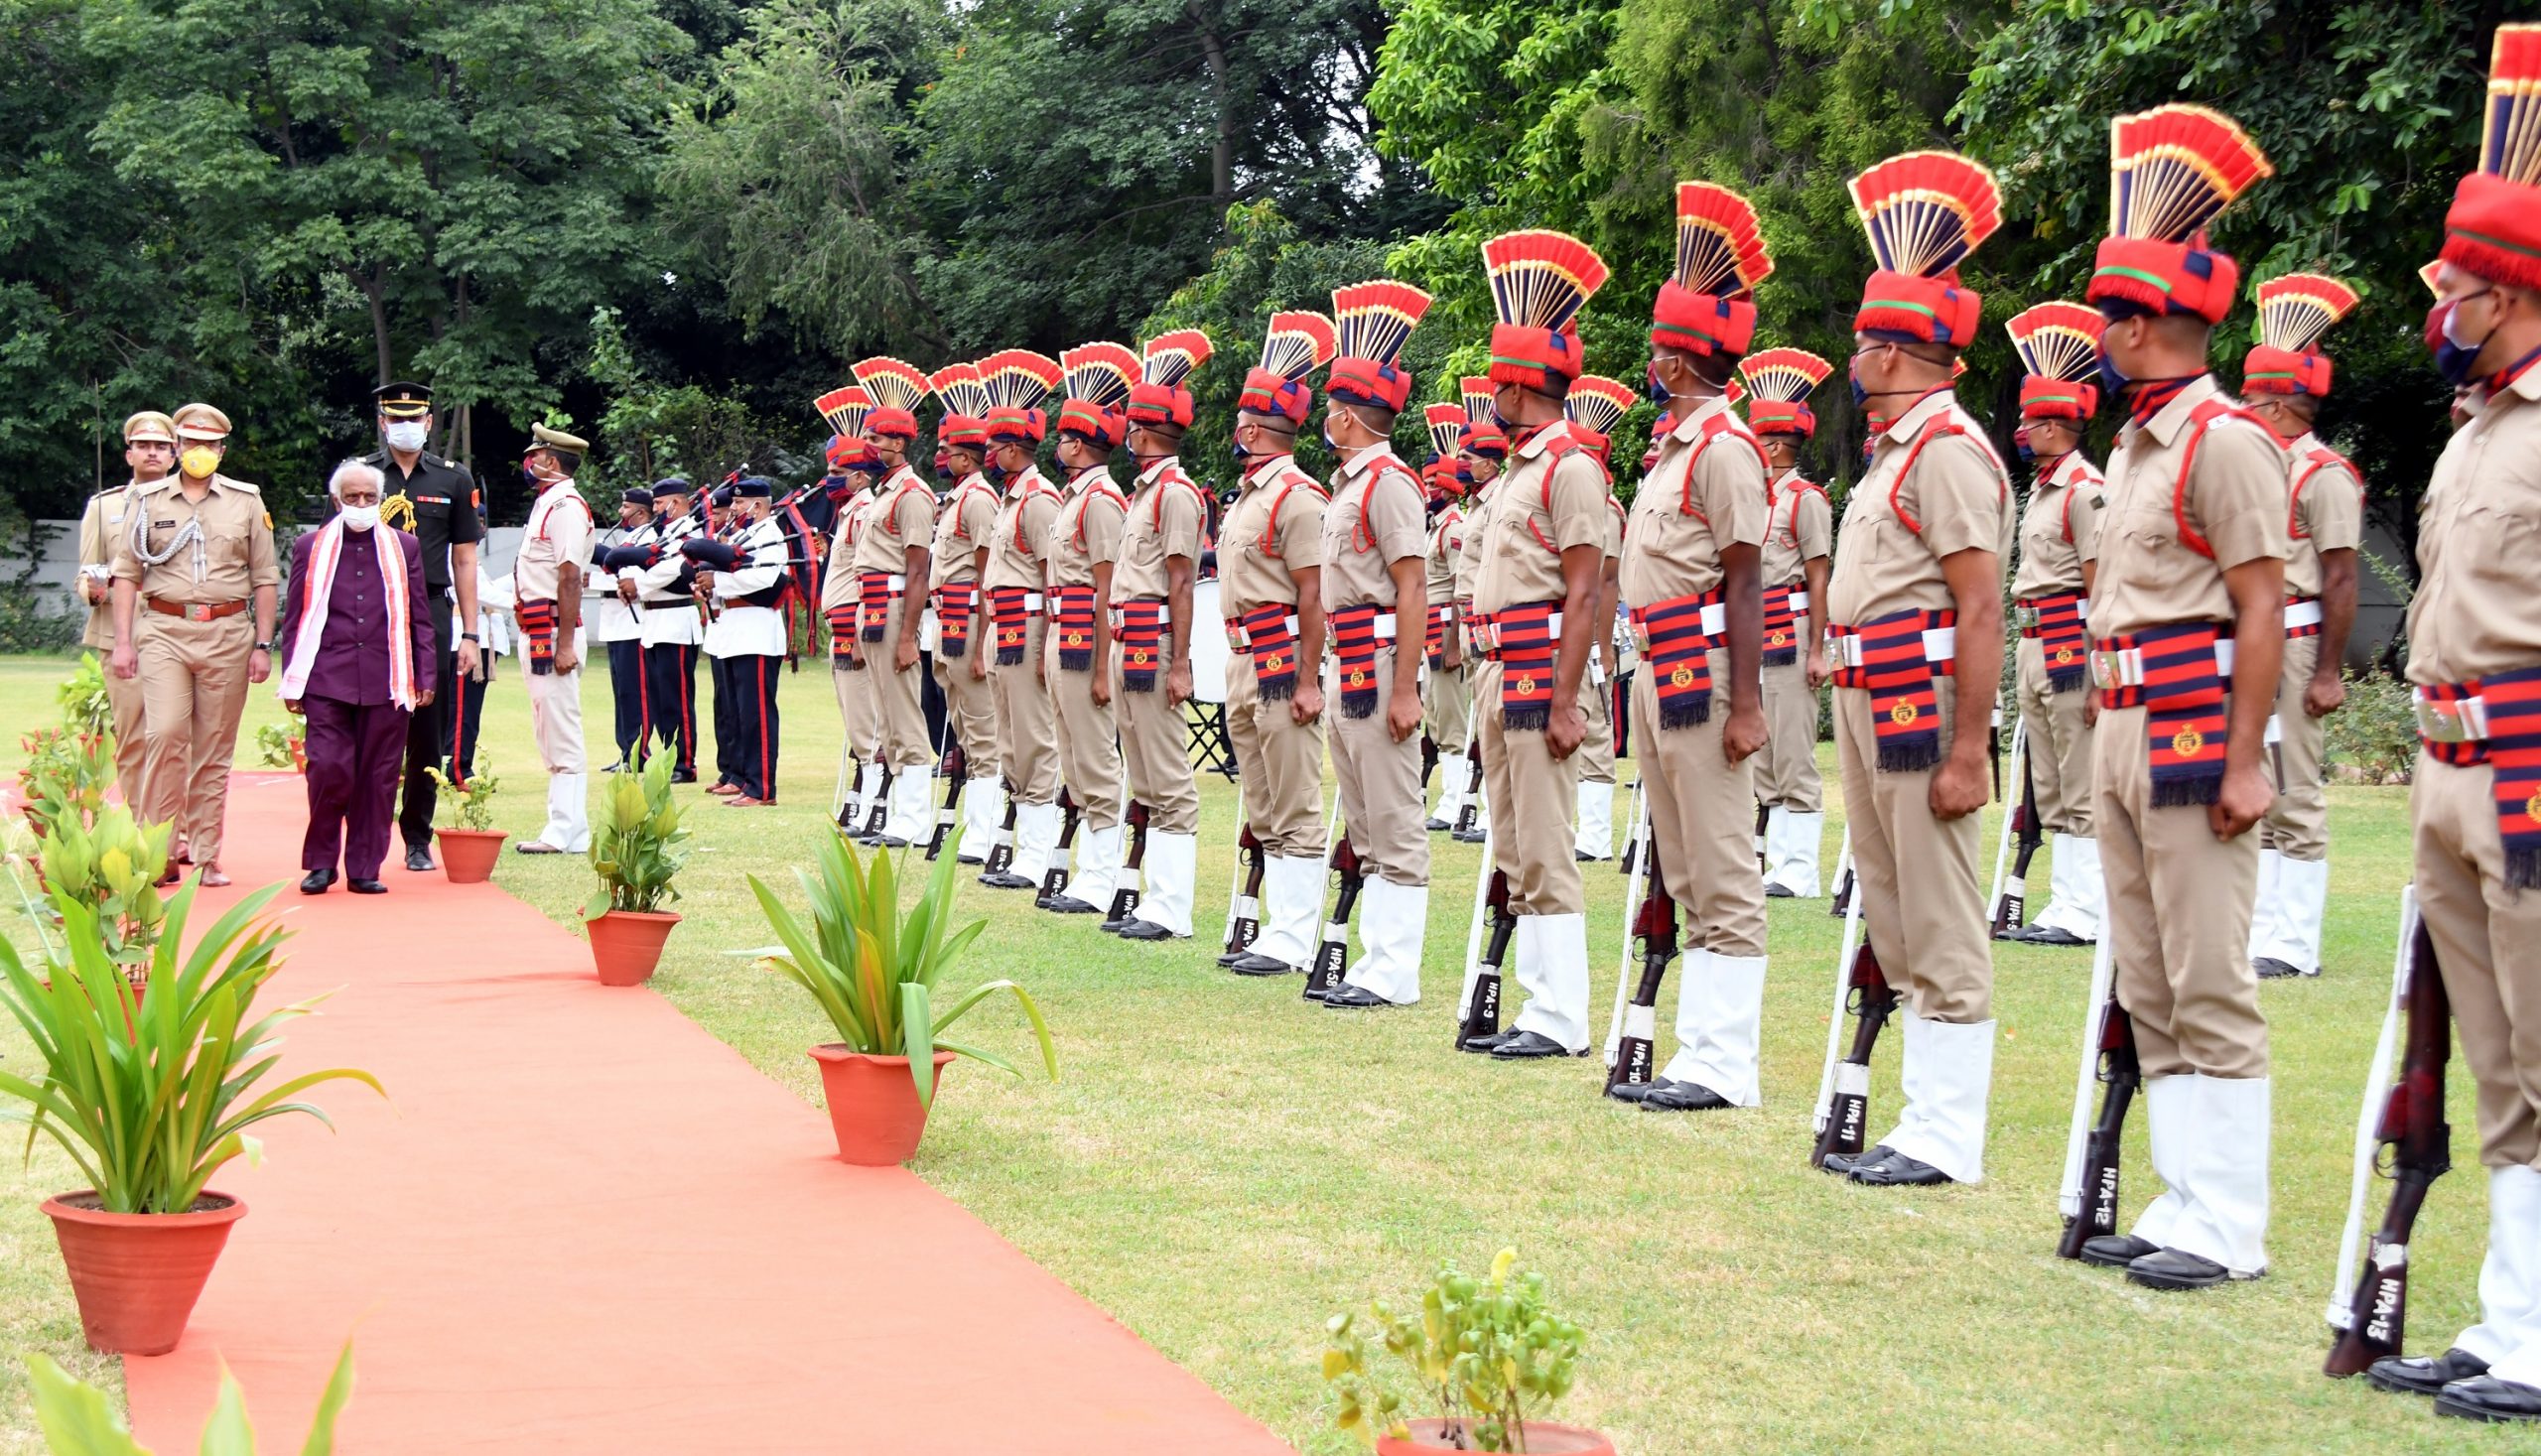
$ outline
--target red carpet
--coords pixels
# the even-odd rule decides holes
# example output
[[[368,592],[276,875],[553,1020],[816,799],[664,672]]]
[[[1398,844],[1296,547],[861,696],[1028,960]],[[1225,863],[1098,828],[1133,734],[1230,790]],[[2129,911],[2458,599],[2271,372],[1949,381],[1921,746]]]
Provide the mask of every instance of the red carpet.
[[[276,986],[294,998],[340,987],[320,1014],[288,1028],[284,1070],[354,1064],[381,1077],[393,1106],[347,1084],[318,1089],[340,1133],[304,1120],[272,1125],[267,1164],[216,1180],[249,1204],[178,1353],[126,1362],[135,1434],[159,1450],[192,1450],[225,1360],[241,1381],[267,1449],[295,1449],[341,1341],[356,1339],[358,1375],[340,1448],[347,1452],[802,1452],[1233,1456],[1289,1449],[907,1171],[855,1169],[830,1158],[828,1121],[649,992],[599,988],[585,943],[491,885],[460,887],[392,867],[389,896],[281,897],[297,936]],[[295,878],[304,800],[294,777],[239,774],[223,860],[241,887]]]

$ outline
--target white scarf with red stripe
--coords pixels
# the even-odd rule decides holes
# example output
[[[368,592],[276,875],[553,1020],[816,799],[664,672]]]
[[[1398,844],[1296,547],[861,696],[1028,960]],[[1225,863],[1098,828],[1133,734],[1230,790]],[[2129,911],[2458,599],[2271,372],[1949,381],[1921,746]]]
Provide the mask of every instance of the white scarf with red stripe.
[[[328,619],[334,578],[344,548],[346,528],[340,516],[324,525],[312,545],[307,576],[307,597],[277,694],[286,702],[303,699]],[[389,689],[392,705],[411,712],[418,706],[406,563],[394,530],[382,524],[362,533],[371,543],[385,596],[390,662]]]

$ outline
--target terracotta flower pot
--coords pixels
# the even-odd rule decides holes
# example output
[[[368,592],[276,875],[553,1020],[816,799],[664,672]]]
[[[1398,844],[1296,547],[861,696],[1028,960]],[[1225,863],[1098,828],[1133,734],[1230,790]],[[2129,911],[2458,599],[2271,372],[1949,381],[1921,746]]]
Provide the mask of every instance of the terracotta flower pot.
[[[103,1212],[94,1193],[85,1190],[49,1199],[42,1208],[53,1220],[89,1347],[103,1353],[156,1356],[175,1349],[234,1223],[247,1212],[242,1201],[206,1190],[192,1212],[169,1215],[137,1215]]]
[[[287,739],[294,772],[305,775],[307,767],[307,754],[305,737],[294,737]]]
[[[1525,1424],[1526,1450],[1530,1456],[1614,1456],[1614,1448],[1607,1438],[1592,1430],[1548,1421],[1529,1420]],[[1480,1449],[1468,1436],[1466,1445],[1453,1444],[1443,1433],[1446,1422],[1435,1418],[1408,1421],[1409,1438],[1380,1437],[1377,1446],[1378,1456],[1417,1456],[1421,1453]]]
[[[656,969],[667,937],[682,917],[674,913],[609,910],[586,922],[600,983],[611,987],[633,987],[649,979]]]
[[[481,883],[489,879],[494,865],[499,861],[501,845],[507,837],[506,832],[444,828],[436,831],[446,874],[451,883]]]
[[[842,1160],[858,1165],[886,1166],[903,1163],[915,1154],[924,1130],[928,1109],[918,1100],[907,1057],[866,1056],[835,1042],[811,1047],[809,1054],[820,1066],[825,1098]],[[942,1070],[956,1054],[938,1049],[933,1056],[934,1083],[939,1089]]]

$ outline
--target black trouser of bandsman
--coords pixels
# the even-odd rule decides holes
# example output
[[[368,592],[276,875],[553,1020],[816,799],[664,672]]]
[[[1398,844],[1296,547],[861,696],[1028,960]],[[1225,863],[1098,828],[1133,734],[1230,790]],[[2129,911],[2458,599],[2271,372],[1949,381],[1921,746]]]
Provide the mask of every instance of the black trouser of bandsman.
[[[719,736],[718,755],[730,782],[740,789],[742,796],[773,803],[779,732],[777,694],[784,660],[774,655],[747,654],[712,660],[716,680],[719,734],[730,703],[730,741]]]
[[[645,645],[642,649],[643,695],[643,723],[635,758],[639,764],[649,759],[657,745],[675,754],[675,768],[686,773],[695,773],[697,723],[695,700],[695,666],[699,649],[696,644],[671,642]],[[719,727],[723,708],[719,700],[717,711]]]

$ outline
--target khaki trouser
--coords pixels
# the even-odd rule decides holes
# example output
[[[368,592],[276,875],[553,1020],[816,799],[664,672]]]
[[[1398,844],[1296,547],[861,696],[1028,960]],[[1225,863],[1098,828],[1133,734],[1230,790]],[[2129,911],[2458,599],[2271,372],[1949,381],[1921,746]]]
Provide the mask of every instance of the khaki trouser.
[[[1000,770],[994,682],[989,677],[973,678],[974,653],[985,654],[979,661],[993,660],[994,644],[976,632],[963,657],[953,658],[937,655],[932,666],[936,680],[944,695],[950,731],[963,752],[969,778],[995,777]]]
[[[1612,679],[1603,676],[1602,669],[1593,665],[1580,684],[1579,703],[1587,723],[1586,736],[1573,756],[1577,764],[1575,781],[1613,785],[1617,778],[1614,744],[1614,724],[1611,709],[1614,686]]]
[[[1066,787],[1087,830],[1103,830],[1122,823],[1126,817],[1128,794],[1115,706],[1096,706],[1091,694],[1092,671],[1070,672],[1059,666],[1059,645],[1053,637],[1043,644],[1050,698],[1054,708],[1058,757]],[[1151,811],[1150,830],[1160,829]]]
[[[1887,981],[1897,990],[1907,1010],[1926,1020],[1969,1024],[1991,1020],[1991,968],[1983,894],[1977,871],[1981,814],[1939,822],[1928,807],[1933,769],[1880,773],[1868,690],[1838,687],[1833,700],[1833,722],[1858,889],[1862,896],[1866,931]],[[1955,680],[1941,677],[1935,684],[1944,757],[1949,748],[1955,704]],[[1752,819],[1738,826],[1752,864]]]
[[[904,613],[911,604],[905,596],[890,600],[881,641],[860,643],[866,664],[862,673],[847,674],[864,679],[861,686],[873,741],[883,762],[897,767],[930,764],[936,754],[928,732],[921,700],[922,659],[903,672],[893,667]]]
[[[2302,704],[2317,662],[2321,639],[2314,636],[2286,640],[2275,709],[2281,739],[2275,752],[2282,769],[2282,782],[2260,829],[2262,845],[2290,859],[2315,862],[2326,858],[2328,819],[2323,763],[2327,721],[2309,716]]]
[[[1424,730],[1437,748],[1441,761],[1463,753],[1469,740],[1472,699],[1469,666],[1453,669],[1434,669],[1429,672],[1423,687]]]
[[[1151,832],[1189,836],[1197,832],[1199,803],[1195,774],[1190,761],[1184,710],[1170,701],[1165,688],[1175,642],[1174,629],[1169,627],[1159,642],[1157,667],[1151,692],[1130,692],[1123,686],[1117,640],[1111,667],[1115,714],[1119,725],[1120,752],[1132,796],[1147,807]]]
[[[1514,915],[1584,914],[1584,888],[1575,853],[1574,821],[1580,752],[1564,760],[1552,757],[1542,730],[1507,730],[1499,710],[1502,664],[1484,663],[1475,675],[1476,717],[1485,773],[1485,796],[1490,815],[1490,840],[1495,867],[1506,875]]]
[[[2047,833],[2092,838],[2093,765],[2091,728],[2085,724],[2085,710],[2092,691],[2087,683],[2069,692],[2055,693],[2048,678],[2042,642],[2026,638],[2018,643],[2016,693],[2041,829]],[[2018,793],[2019,785],[2006,783],[2006,794]]]
[[[109,670],[103,674],[116,741],[114,758],[116,779],[126,806],[138,813],[145,807],[147,747],[144,707],[145,691],[141,678],[123,679]],[[101,663],[107,654],[100,652]]]
[[[1232,651],[1227,668],[1226,722],[1237,759],[1246,818],[1269,858],[1322,857],[1328,848],[1321,786],[1327,714],[1301,726],[1294,722],[1289,700],[1261,700],[1249,651]]]
[[[586,772],[581,694],[583,675],[580,666],[573,673],[523,673],[531,712],[534,740],[543,766],[550,774]]]
[[[1656,686],[1648,672],[1636,672],[1631,703],[1636,747],[1651,834],[1667,887],[1678,908],[1686,947],[1738,958],[1766,956],[1767,915],[1763,881],[1752,841],[1753,757],[1732,765],[1722,751],[1729,697],[1716,686],[1709,721],[1673,728],[1659,727]],[[1715,685],[1728,682],[1728,653],[1714,650],[1709,661]]]
[[[991,678],[997,723],[999,760],[1015,802],[1030,805],[1054,803],[1060,788],[1059,740],[1052,694],[1037,674],[1046,633],[1046,617],[1036,614],[1029,618],[1025,631],[1024,660],[1010,665],[996,663],[992,656]],[[1053,665],[1048,673],[1053,683],[1060,677]],[[993,635],[983,650],[995,651]]]
[[[843,721],[846,748],[857,765],[883,761],[882,748],[883,730],[875,696],[872,648],[884,645],[858,642],[864,665],[851,667],[846,660],[832,656],[832,678]]]
[[[248,688],[248,659],[255,640],[250,612],[198,623],[154,610],[136,602],[135,648],[143,707],[143,822],[170,822],[200,866],[218,862],[227,789],[243,706]]]
[[[1336,665],[1327,667],[1324,684],[1326,715],[1332,722],[1333,757],[1345,830],[1361,860],[1362,872],[1404,886],[1426,886],[1429,873],[1428,836],[1425,827],[1426,808],[1418,734],[1397,743],[1387,724],[1397,662],[1397,647],[1380,643],[1373,668],[1378,697],[1375,711],[1364,719],[1350,719],[1342,710]]]
[[[2541,891],[2510,889],[2503,883],[2503,850],[2493,802],[2491,767],[2447,765],[2420,753],[2412,786],[2414,875],[2419,908],[2436,951],[2462,1051],[2475,1082],[2480,1163],[2486,1166],[2541,1166]]]
[[[2141,1071],[2146,1080],[2185,1072],[2229,1079],[2263,1077],[2268,1072],[2268,1038],[2248,950],[2260,847],[2254,831],[2225,842],[2215,839],[2205,805],[2153,808],[2145,708],[2101,709],[2093,737],[2096,803],[2094,823],[2107,890],[2103,934],[2111,937],[2117,996],[2132,1019]]]
[[[1798,813],[1822,813],[1822,784],[1814,752],[1818,731],[1819,694],[1806,684],[1805,660],[1786,665],[1761,667],[1763,700],[1768,728],[1768,742],[1752,759],[1757,797],[1762,803]]]

